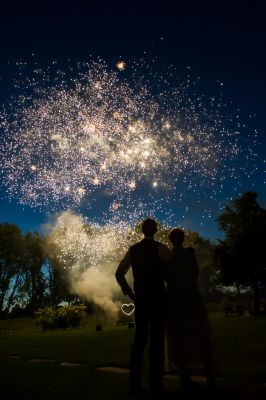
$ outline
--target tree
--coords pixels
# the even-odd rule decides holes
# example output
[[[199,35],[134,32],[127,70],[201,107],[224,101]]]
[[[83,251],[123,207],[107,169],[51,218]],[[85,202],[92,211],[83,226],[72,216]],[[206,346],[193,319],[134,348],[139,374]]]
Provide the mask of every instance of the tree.
[[[46,304],[50,306],[54,307],[58,306],[61,302],[66,302],[70,303],[77,297],[70,293],[69,287],[69,283],[66,277],[65,271],[63,271],[59,261],[55,257],[47,256],[46,261],[47,288],[45,299]]]
[[[44,249],[41,237],[36,233],[27,233],[23,238],[23,263],[25,278],[23,289],[25,295],[28,299],[27,306],[26,305],[27,311],[32,312],[43,306],[44,302],[45,294],[45,279],[44,274],[42,270],[44,266]]]
[[[217,267],[220,271],[221,281],[226,285],[246,285],[252,288],[254,299],[254,315],[258,315],[260,306],[259,284],[266,281],[266,255],[265,251],[266,235],[266,210],[262,209],[256,200],[257,196],[256,192],[245,192],[238,198],[234,200],[230,206],[226,206],[224,211],[217,219],[219,228],[225,232],[225,239],[218,244],[215,251]]]
[[[24,277],[23,272],[23,239],[19,227],[13,224],[4,223],[0,225],[0,313],[8,312],[16,303],[20,301],[21,289]]]

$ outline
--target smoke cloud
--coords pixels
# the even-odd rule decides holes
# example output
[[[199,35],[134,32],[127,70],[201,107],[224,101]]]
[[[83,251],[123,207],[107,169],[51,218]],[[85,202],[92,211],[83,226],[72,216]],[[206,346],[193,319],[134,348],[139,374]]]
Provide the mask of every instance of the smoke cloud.
[[[102,266],[101,270],[89,269],[80,274],[78,278],[72,277],[71,281],[72,289],[73,293],[77,293],[81,298],[85,298],[90,301],[91,300],[105,311],[107,315],[111,320],[116,320],[118,312],[120,308],[120,303],[113,301],[114,294],[119,294],[120,290],[114,278],[114,273],[108,270],[108,273],[104,271],[104,266]]]
[[[102,226],[89,223],[80,216],[70,211],[65,211],[53,217],[55,219],[45,226],[47,247],[48,254],[55,259],[67,278],[72,293],[96,304],[104,310],[108,318],[116,320],[121,303],[117,299],[121,294],[121,290],[115,279],[115,271],[119,263],[133,239],[133,235],[132,230],[122,222],[118,223],[112,223]]]

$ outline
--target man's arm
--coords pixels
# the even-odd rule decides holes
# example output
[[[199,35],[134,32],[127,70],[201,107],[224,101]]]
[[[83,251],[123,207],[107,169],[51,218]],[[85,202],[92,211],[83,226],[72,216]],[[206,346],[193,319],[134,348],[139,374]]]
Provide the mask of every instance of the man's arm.
[[[122,261],[120,263],[116,271],[115,276],[118,283],[121,288],[123,293],[128,296],[133,300],[135,300],[135,296],[125,277],[125,276],[128,271],[130,267],[130,249],[129,249]]]

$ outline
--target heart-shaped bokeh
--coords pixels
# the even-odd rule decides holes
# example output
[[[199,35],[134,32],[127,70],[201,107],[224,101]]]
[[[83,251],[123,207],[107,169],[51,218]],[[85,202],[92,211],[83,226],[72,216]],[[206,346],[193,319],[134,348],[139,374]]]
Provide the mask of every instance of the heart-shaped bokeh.
[[[129,303],[129,304],[124,303],[123,305],[122,303],[121,309],[123,313],[129,316],[130,315],[133,313],[135,309],[135,305],[133,303]]]

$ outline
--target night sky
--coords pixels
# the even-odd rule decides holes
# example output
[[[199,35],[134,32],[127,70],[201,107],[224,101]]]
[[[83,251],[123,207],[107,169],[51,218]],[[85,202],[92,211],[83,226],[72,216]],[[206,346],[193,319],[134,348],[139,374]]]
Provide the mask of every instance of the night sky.
[[[169,65],[179,76],[185,76],[190,71],[193,76],[200,76],[202,89],[207,96],[221,93],[227,104],[231,105],[233,114],[238,113],[242,121],[248,121],[248,128],[241,132],[241,145],[246,146],[248,132],[258,131],[258,137],[253,145],[254,153],[259,153],[255,160],[258,169],[248,179],[246,174],[241,177],[241,191],[255,190],[258,194],[258,200],[262,206],[266,208],[265,171],[264,163],[266,144],[265,132],[266,48],[266,30],[264,21],[257,15],[218,16],[199,12],[179,14],[169,16],[158,13],[151,14],[134,12],[125,16],[113,13],[78,13],[61,15],[53,12],[48,13],[11,15],[7,13],[1,16],[0,27],[0,52],[1,56],[0,67],[0,102],[8,102],[14,91],[12,82],[17,72],[16,63],[23,61],[29,64],[37,63],[45,68],[56,59],[62,68],[69,63],[68,58],[72,63],[85,62],[100,57],[113,67],[119,59],[129,64],[144,57],[146,63],[154,64],[153,68],[161,74]],[[0,212],[0,220],[18,224],[23,231],[38,230],[47,219],[49,207],[44,210],[19,204],[15,199],[7,199],[5,188],[1,187]],[[203,219],[199,208],[192,205],[182,222],[177,216],[177,223],[181,222],[184,227],[197,231],[205,237],[215,239],[221,235],[217,228],[214,215]],[[229,182],[225,193],[219,197],[219,201],[239,194],[239,190],[234,191]],[[215,208],[216,199],[201,199],[207,209]],[[178,205],[174,203],[173,210],[178,216]]]

